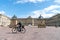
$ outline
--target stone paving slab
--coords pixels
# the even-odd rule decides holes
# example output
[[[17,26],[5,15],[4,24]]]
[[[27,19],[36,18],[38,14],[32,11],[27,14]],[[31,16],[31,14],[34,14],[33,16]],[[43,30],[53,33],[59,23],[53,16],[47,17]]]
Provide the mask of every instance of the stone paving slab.
[[[26,26],[25,29],[26,27],[26,33],[23,34],[19,32],[17,33],[13,33],[11,32],[11,28],[5,27],[0,27],[0,40],[60,40],[60,27],[56,28],[57,27],[48,27],[48,26],[45,28],[43,28],[31,27]]]

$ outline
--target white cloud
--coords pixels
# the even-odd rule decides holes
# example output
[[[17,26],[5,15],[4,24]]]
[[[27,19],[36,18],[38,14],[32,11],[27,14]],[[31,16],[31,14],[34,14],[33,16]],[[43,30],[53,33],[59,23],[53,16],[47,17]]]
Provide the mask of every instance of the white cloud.
[[[53,10],[50,12],[56,13],[60,13],[60,11],[58,10]]]
[[[6,16],[11,18],[11,16],[6,14],[6,12],[4,11],[0,11],[0,14],[2,14]]]
[[[43,9],[46,11],[50,11],[54,10],[58,8],[60,8],[60,6],[58,5],[53,5],[49,6],[50,7]]]
[[[5,14],[5,11],[0,11],[0,14]]]
[[[44,11],[45,10],[41,11],[42,10],[36,10],[38,11],[34,11],[33,14],[34,15],[30,15],[34,18],[38,18],[41,14],[44,18],[48,18],[54,15],[56,13],[49,13],[49,14]]]
[[[60,0],[54,0],[55,3],[60,4]]]
[[[16,4],[17,3],[25,3],[29,2],[33,3],[42,2],[47,1],[45,0],[17,0]]]
[[[37,10],[32,12],[33,14],[34,15],[30,15],[34,18],[41,16],[40,15],[40,14],[45,18],[53,17],[51,16],[58,14],[56,13],[60,13],[60,10],[56,10],[59,9],[60,9],[60,6],[58,5],[52,5],[48,7],[43,9],[44,10]]]

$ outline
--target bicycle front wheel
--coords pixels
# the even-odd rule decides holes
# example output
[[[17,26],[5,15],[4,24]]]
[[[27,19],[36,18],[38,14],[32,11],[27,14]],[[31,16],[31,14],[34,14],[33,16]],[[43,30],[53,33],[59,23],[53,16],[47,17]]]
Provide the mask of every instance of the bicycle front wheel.
[[[21,33],[25,33],[26,31],[26,29],[25,28],[21,28]]]

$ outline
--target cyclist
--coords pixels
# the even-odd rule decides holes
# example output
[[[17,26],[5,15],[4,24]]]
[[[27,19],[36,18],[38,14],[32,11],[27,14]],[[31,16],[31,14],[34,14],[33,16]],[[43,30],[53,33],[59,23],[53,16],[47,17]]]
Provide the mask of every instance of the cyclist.
[[[18,31],[20,32],[21,31],[22,23],[20,22],[16,24],[18,25]]]

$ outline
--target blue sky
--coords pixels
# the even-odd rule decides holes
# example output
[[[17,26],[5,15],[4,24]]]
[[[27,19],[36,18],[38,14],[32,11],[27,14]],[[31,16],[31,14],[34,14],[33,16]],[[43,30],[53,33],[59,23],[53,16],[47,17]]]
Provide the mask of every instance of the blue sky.
[[[15,14],[17,17],[21,18],[25,18],[29,16],[34,17],[32,18],[37,18],[41,15],[40,14],[45,18],[53,17],[51,16],[58,14],[56,13],[60,13],[60,0],[0,0],[0,14],[3,14],[9,16],[7,17],[11,17]]]

